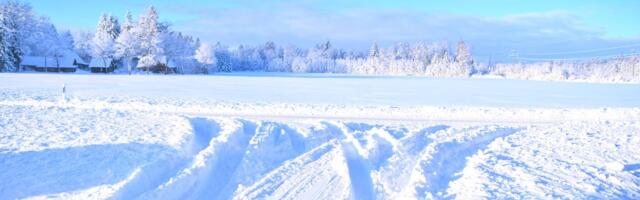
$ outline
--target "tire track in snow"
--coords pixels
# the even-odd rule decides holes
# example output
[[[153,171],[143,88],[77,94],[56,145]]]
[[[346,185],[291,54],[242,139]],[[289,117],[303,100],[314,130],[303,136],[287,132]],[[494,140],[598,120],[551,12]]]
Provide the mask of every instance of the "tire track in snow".
[[[341,143],[342,150],[347,164],[351,186],[353,194],[353,199],[375,199],[375,195],[374,191],[373,184],[371,177],[371,172],[370,167],[368,163],[358,152],[356,148],[352,142],[347,142],[345,141]]]
[[[457,173],[463,170],[467,162],[467,158],[483,150],[492,142],[498,138],[505,137],[515,133],[521,129],[514,128],[498,128],[468,140],[458,141],[455,140],[436,144],[433,144],[432,148],[435,152],[429,156],[429,158],[420,163],[425,182],[416,184],[415,193],[418,197],[423,198],[427,197],[440,199],[445,198],[453,198],[445,194],[450,182],[458,178]]]
[[[234,174],[228,182],[225,187],[219,195],[220,199],[225,199],[230,198],[240,185],[250,185],[269,172],[282,165],[285,161],[293,159],[314,148],[314,144],[306,144],[302,135],[297,130],[290,128],[287,124],[268,121],[258,121],[255,133],[251,139],[244,153],[243,158],[238,165]]]
[[[155,162],[142,167],[139,173],[122,187],[111,199],[130,199],[139,197],[149,191],[153,190],[162,184],[168,181],[172,178],[183,168],[192,160],[197,153],[206,148],[210,141],[215,137],[219,135],[220,129],[219,124],[212,120],[204,118],[189,118],[193,131],[193,136],[183,149],[184,150],[175,157]]]
[[[343,153],[339,147],[339,142],[333,139],[309,151],[294,159],[284,162],[282,165],[268,173],[261,179],[247,187],[241,186],[234,194],[233,199],[343,199],[348,198],[350,191],[349,191],[347,167],[342,157]]]
[[[340,146],[343,153],[342,154],[346,163],[352,191],[351,196],[354,199],[375,199],[375,195],[373,187],[373,183],[371,177],[371,167],[369,162],[363,155],[366,151],[360,144],[346,124],[338,122],[331,123],[329,122],[324,122],[327,127],[334,132],[339,133],[336,138],[340,140]]]
[[[327,130],[319,132],[313,131],[305,138],[292,138],[288,140],[296,130],[287,127],[285,123],[260,121],[256,122],[239,119],[219,118],[214,119],[202,118],[189,118],[194,133],[191,139],[176,156],[144,166],[138,175],[124,185],[112,199],[226,199],[240,194],[259,198],[273,195],[283,197],[334,197],[345,194],[354,199],[372,199],[393,197],[400,192],[412,191],[420,197],[450,198],[445,194],[449,184],[466,165],[466,158],[482,150],[497,138],[515,133],[518,129],[508,128],[493,128],[485,126],[462,130],[463,135],[469,130],[479,132],[461,140],[453,140],[459,133],[450,134],[451,127],[444,125],[428,127],[412,134],[399,133],[391,134],[382,126],[372,126],[326,121],[318,122]],[[241,165],[251,166],[262,154],[284,147],[283,152],[294,153],[264,162],[273,164],[256,171]],[[330,141],[334,147],[324,164],[316,161],[318,157],[304,158],[318,146],[326,146]],[[294,160],[312,159],[301,165],[297,175],[283,171],[282,167]],[[393,147],[388,156],[378,156],[379,151],[378,140],[388,141],[385,148]],[[406,189],[401,191],[387,188],[386,182],[380,182],[380,173],[384,170],[391,170],[384,174],[385,181],[392,181],[389,187]],[[242,186],[238,187],[238,180],[244,180],[252,190]],[[424,182],[412,180],[415,175],[424,177]],[[291,147],[277,146],[283,143],[291,142]],[[270,182],[277,177],[283,179],[278,183]],[[256,187],[268,189],[267,193],[260,192]],[[314,174],[313,170],[323,170],[323,174]],[[450,133],[441,135],[446,137],[438,137],[441,131]],[[316,180],[322,180],[324,184],[319,184]],[[402,174],[408,181],[403,182]],[[402,162],[391,162],[395,159]],[[296,184],[307,184],[302,187]],[[250,159],[246,155],[254,155]],[[339,191],[334,194],[330,191]],[[261,147],[255,149],[249,147]]]
[[[143,199],[217,199],[235,172],[238,165],[242,159],[250,140],[255,133],[256,125],[252,122],[241,120],[224,119],[220,121],[221,129],[219,135],[210,140],[207,146],[195,155],[190,165],[179,171],[176,175],[166,182],[150,192],[140,197]]]
[[[432,143],[434,142],[429,136],[437,132],[450,129],[452,127],[445,125],[437,125],[425,128],[424,128],[417,132],[400,139],[401,146],[398,151],[394,152],[393,156],[387,159],[382,167],[373,173],[373,175],[376,182],[376,191],[384,196],[380,198],[387,198],[392,199],[402,195],[401,192],[407,187],[411,186],[412,173],[419,165],[420,158],[425,156],[423,155],[427,153],[425,149]]]

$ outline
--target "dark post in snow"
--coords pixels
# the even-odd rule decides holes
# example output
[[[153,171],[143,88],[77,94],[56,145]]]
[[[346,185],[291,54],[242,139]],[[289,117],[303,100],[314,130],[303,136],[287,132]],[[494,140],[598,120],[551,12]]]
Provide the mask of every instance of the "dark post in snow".
[[[66,102],[66,86],[63,82],[62,89],[62,97],[61,101],[63,102]]]

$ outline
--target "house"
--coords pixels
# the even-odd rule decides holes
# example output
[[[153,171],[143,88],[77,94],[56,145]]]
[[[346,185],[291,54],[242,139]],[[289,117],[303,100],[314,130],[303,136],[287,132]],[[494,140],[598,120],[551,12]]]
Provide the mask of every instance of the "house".
[[[59,68],[59,71],[64,72],[75,72],[77,68],[86,68],[87,65],[76,53],[69,51],[63,53],[61,57],[59,57],[55,58],[56,63]]]
[[[87,69],[89,63],[85,62],[78,54],[71,51],[68,51],[63,54],[63,59],[59,59],[61,67],[62,66],[75,66],[78,68],[83,69]]]
[[[75,53],[71,52],[66,52],[61,55],[57,57],[31,56],[24,56],[20,66],[24,69],[37,71],[44,72],[74,72],[77,70],[78,66],[83,64],[82,60]]]
[[[89,64],[88,66],[91,72],[94,73],[110,73],[114,71],[115,67],[114,60],[109,58],[93,58]]]
[[[55,62],[52,58],[36,56],[23,56],[21,64],[20,64],[22,69],[27,70],[46,72],[48,67],[54,67],[54,65],[53,65]]]

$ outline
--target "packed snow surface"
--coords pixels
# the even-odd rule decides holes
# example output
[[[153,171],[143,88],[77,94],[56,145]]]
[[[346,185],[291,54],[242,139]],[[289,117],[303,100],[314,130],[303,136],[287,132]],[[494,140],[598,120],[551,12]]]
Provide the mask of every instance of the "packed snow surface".
[[[404,78],[315,75],[291,76],[285,74],[269,75],[252,74],[215,76],[137,76],[0,74],[0,184],[0,199],[421,199],[477,199],[514,198],[537,199],[573,198],[606,198],[639,199],[640,193],[640,86],[631,84],[595,84],[505,80]],[[62,84],[66,86],[66,95],[62,95]]]

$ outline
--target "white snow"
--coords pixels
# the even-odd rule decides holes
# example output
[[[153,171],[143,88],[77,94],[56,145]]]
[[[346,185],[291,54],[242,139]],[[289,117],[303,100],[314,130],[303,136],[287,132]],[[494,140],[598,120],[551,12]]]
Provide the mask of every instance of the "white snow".
[[[247,73],[245,74],[226,74],[215,76],[203,76],[187,75],[183,76],[113,75],[75,75],[27,74],[0,74],[0,90],[23,93],[59,91],[61,85],[66,83],[70,95],[74,95],[78,98],[88,98],[143,97],[149,99],[176,98],[180,101],[189,100],[201,100],[256,103],[278,103],[351,105],[362,106],[370,105],[381,106],[448,106],[542,108],[590,108],[613,107],[640,107],[640,84],[600,84],[513,80],[487,79],[478,80],[474,79],[408,77],[354,76],[323,74],[263,74]]]
[[[321,75],[290,75],[146,76],[0,74],[0,182],[0,199],[358,199],[527,198],[538,199],[561,198],[609,198],[640,199],[640,86],[631,84],[595,84],[505,80],[401,78]],[[67,101],[60,101],[62,84],[67,86]]]

